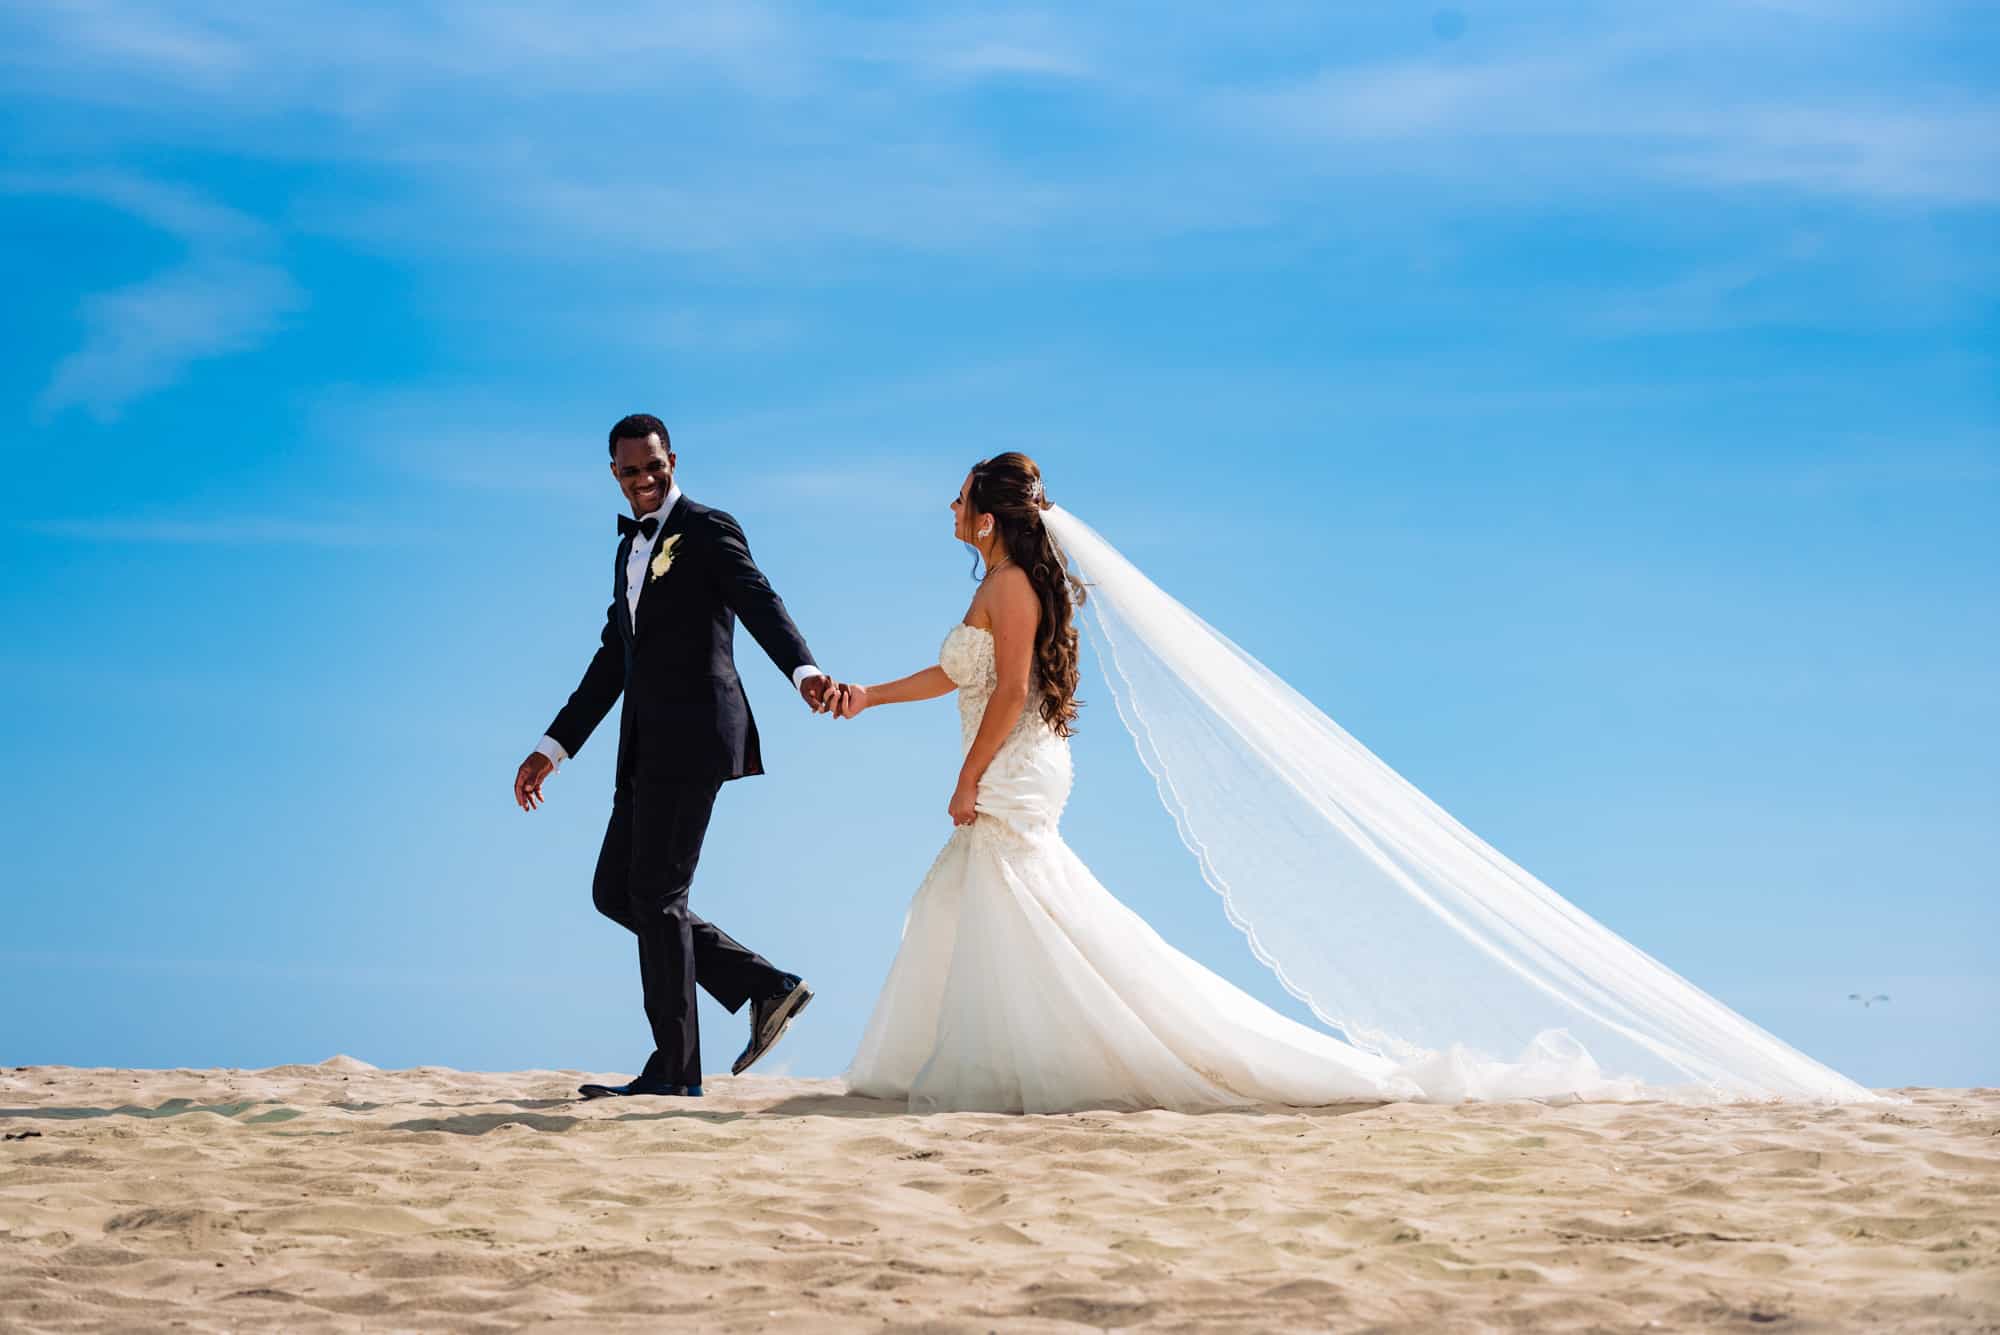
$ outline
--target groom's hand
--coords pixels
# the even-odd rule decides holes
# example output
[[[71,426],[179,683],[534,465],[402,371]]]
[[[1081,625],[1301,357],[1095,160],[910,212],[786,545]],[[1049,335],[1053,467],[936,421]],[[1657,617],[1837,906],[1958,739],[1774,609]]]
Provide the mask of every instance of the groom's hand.
[[[553,770],[553,764],[547,756],[539,752],[533,752],[520,764],[514,783],[514,794],[518,805],[525,811],[532,811],[543,802],[542,786],[544,781]]]
[[[814,714],[828,712],[836,700],[837,685],[831,677],[823,675],[806,678],[799,686],[800,694]]]

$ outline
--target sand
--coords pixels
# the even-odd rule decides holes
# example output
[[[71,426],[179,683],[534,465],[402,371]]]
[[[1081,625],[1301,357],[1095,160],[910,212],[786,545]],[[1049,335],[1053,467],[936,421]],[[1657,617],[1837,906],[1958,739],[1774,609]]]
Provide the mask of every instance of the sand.
[[[2000,1090],[1914,1090],[1896,1107],[1585,1105],[1360,1106],[1191,1116],[1161,1112],[913,1117],[822,1081],[718,1077],[704,1100],[571,1100],[583,1072],[385,1071],[342,1058],[260,1071],[19,1068],[0,1075],[0,1328],[9,1330],[240,1329],[1003,1330],[2000,1330]]]

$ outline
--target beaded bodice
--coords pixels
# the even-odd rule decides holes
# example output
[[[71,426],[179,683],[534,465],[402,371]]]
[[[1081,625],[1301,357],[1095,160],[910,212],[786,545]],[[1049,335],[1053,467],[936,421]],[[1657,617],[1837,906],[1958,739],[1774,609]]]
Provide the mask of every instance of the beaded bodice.
[[[1040,712],[1040,699],[1032,694],[981,781],[979,811],[1001,818],[1008,825],[1023,831],[1055,824],[1068,795],[1071,773],[1068,742],[1049,727]],[[961,726],[961,754],[970,750],[997,685],[994,637],[987,629],[959,623],[947,634],[940,651],[939,665],[956,686]]]

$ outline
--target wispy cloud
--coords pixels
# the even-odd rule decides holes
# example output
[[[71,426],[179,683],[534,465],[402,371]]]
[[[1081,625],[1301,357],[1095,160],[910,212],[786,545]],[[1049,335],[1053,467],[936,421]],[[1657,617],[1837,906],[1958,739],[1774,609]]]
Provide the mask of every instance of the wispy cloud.
[[[848,515],[944,513],[953,482],[942,467],[929,477],[920,476],[918,470],[905,463],[853,461],[836,468],[795,468],[737,480],[736,487],[768,499],[818,510],[830,507]]]
[[[1542,30],[1470,53],[1454,50],[1387,61],[1338,61],[1305,76],[1218,91],[1210,103],[1221,123],[1276,143],[1311,149],[1320,170],[1448,179],[1486,191],[1543,192],[1562,179],[1600,192],[1614,183],[1640,181],[1714,191],[1787,190],[1806,195],[1943,205],[1989,205],[2000,200],[2000,101],[1982,89],[1931,84],[1883,87],[1878,79],[1810,78],[1815,69],[1854,68],[1867,43],[1902,41],[1915,26],[1906,14],[1847,6],[1837,22],[1814,6],[1785,6],[1782,24],[1736,6],[1723,15],[1698,5],[1668,21],[1643,17],[1613,27]]]
[[[429,388],[379,392],[346,386],[325,393],[313,409],[316,437],[327,448],[370,456],[397,473],[451,490],[494,496],[532,496],[587,500],[613,495],[603,435],[618,413],[600,406],[534,403],[531,387],[438,385]]]
[[[354,22],[337,10],[91,0],[0,19],[1,65],[49,124],[92,117],[96,144],[149,144],[160,134],[216,145],[239,159],[331,168],[298,178],[283,225],[414,265],[478,255],[600,273],[613,261],[631,276],[842,278],[914,258],[1101,273],[1171,265],[1186,238],[1221,235],[1374,249],[1394,264],[1430,224],[1441,233],[1485,208],[1598,208],[1615,193],[1704,210],[1720,199],[1824,203],[1855,209],[1984,209],[2000,202],[2000,104],[1986,80],[1910,76],[1898,54],[1949,45],[1952,14],[1859,0],[1693,1],[1670,10],[1529,3],[1443,31],[1427,15],[1309,7],[1174,14],[1025,7],[892,7],[863,14],[812,5],[695,2],[653,14],[592,2],[551,13],[428,0]],[[301,298],[261,240],[237,236],[194,248],[185,271],[88,304],[91,341],[51,384],[46,409],[83,401],[103,415],[198,359],[256,345]],[[1693,321],[1741,308],[1737,288],[1701,289],[1744,257],[1699,257],[1678,294]],[[663,346],[715,345],[712,313],[662,320]],[[722,329],[720,344],[748,349],[788,337],[781,322]],[[214,237],[212,219],[163,217],[146,215],[178,236]],[[201,255],[241,258],[263,245],[256,273],[201,264]],[[66,153],[75,139],[51,130],[39,153]]]
[[[302,295],[286,273],[272,266],[206,257],[132,285],[85,298],[81,313],[87,333],[83,345],[57,365],[38,403],[45,414],[80,405],[101,422],[116,420],[135,399],[176,382],[192,363],[253,349],[279,328],[283,315],[301,305]]]
[[[1746,261],[1699,266],[1661,284],[1610,294],[1585,315],[1585,327],[1610,335],[1701,332],[1744,323],[1751,294],[1771,270],[1766,264]]]
[[[121,544],[214,545],[285,545],[323,547],[374,547],[405,540],[406,536],[367,523],[250,517],[229,517],[178,519],[109,516],[86,520],[31,521],[22,525],[27,531],[48,537],[101,542],[112,536]]]
[[[1923,39],[1925,18],[1902,7],[1810,0],[1743,6],[1699,1],[1670,11],[1528,5],[1441,42],[1423,16],[1385,32],[1381,16],[1317,11],[1177,15],[1175,20],[1033,8],[913,8],[860,15],[810,6],[697,2],[650,14],[589,2],[551,13],[431,0],[354,22],[337,10],[95,0],[17,15],[9,67],[44,104],[112,107],[217,133],[249,155],[370,167],[371,189],[304,190],[292,214],[304,227],[401,251],[478,247],[550,255],[614,246],[657,259],[692,257],[765,265],[824,252],[970,254],[1050,265],[1088,244],[1101,262],[1130,258],[1147,239],[1291,224],[1409,204],[1432,208],[1508,191],[1547,200],[1630,182],[1689,193],[1776,191],[1848,200],[1984,205],[2000,200],[2000,104],[1981,90],[1895,80],[1867,51]],[[258,336],[240,311],[178,291],[176,331],[214,326],[219,347]],[[1022,91],[1025,134],[980,102],[996,87]],[[1032,132],[1046,93],[1060,96],[1068,130],[1054,136]]]
[[[1828,106],[1744,106],[1720,109],[1707,119],[1685,118],[1674,133],[1682,145],[1660,151],[1652,161],[1661,174],[1716,188],[1784,187],[1819,195],[1950,205],[1990,205],[2000,201],[2000,102],[1943,102],[1930,98],[1930,105],[1854,107]]]
[[[14,11],[5,20],[12,66],[30,76],[61,73],[71,53],[86,55],[102,64],[128,71],[149,71],[211,89],[241,75],[254,64],[254,52],[228,34],[177,14],[152,12],[147,7],[110,0],[75,0],[67,4]]]
[[[950,81],[1010,76],[1075,81],[1100,75],[1100,63],[1081,34],[1070,23],[1049,13],[992,11],[941,13],[897,21],[879,20],[852,28],[844,43],[853,54],[908,71],[918,77]]]
[[[1846,441],[1780,474],[1781,488],[1801,497],[1943,488],[1963,491],[2000,485],[2000,430],[1983,435],[1953,439],[1919,435],[1909,438],[1878,438]]]
[[[419,968],[258,959],[221,959],[74,951],[9,951],[0,952],[0,962],[24,969],[102,973],[162,973],[179,976],[269,982],[303,982],[426,988],[499,985],[537,989],[571,986],[580,979],[544,968],[529,974],[444,970],[428,965]]]
[[[967,465],[983,454],[1028,445],[1029,425],[1009,409],[1032,395],[1023,385],[1060,377],[1059,367],[1033,362],[996,362],[836,389],[721,416],[678,414],[662,402],[538,401],[530,388],[505,385],[442,385],[420,390],[376,392],[350,387],[325,395],[313,408],[316,438],[332,449],[367,452],[403,474],[464,494],[601,502],[614,496],[606,467],[604,432],[623,410],[663,412],[674,436],[684,482],[696,490],[717,485],[750,489],[779,501],[809,506],[833,504],[878,512],[942,511]],[[965,414],[968,423],[940,439],[932,425],[940,411]],[[772,459],[791,461],[774,470]]]
[[[118,210],[177,239],[185,255],[176,265],[132,284],[83,297],[79,308],[84,342],[56,365],[37,405],[46,416],[79,406],[101,421],[115,421],[133,401],[176,382],[194,363],[253,349],[278,330],[286,316],[304,305],[304,294],[284,269],[268,256],[275,245],[268,229],[251,217],[173,185],[123,174],[97,172],[62,175],[15,174],[0,179],[0,191],[14,196],[51,195],[92,201]]]
[[[259,8],[196,0],[167,7],[138,0],[86,0],[17,14],[11,64],[29,77],[46,77],[82,56],[124,84],[79,95],[113,103],[130,94],[133,79],[157,102],[178,88],[271,108],[320,107],[337,112],[348,127],[407,110],[426,93],[451,85],[485,84],[503,101],[562,92],[603,97],[730,93],[782,102],[891,78],[949,82],[999,77],[1075,78],[1091,73],[1094,63],[1075,30],[1054,11],[930,10],[862,16],[808,6],[722,0],[698,0],[648,12],[615,3],[579,3],[556,10],[494,6],[470,0],[428,0],[374,13],[364,25],[338,7]],[[310,63],[312,78],[297,78],[300,60]]]

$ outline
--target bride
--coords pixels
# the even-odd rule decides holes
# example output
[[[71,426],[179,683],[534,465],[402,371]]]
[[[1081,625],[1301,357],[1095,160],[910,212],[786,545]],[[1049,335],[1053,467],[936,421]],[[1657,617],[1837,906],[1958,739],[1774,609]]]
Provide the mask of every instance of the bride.
[[[987,571],[963,619],[945,636],[938,664],[891,683],[843,688],[839,715],[958,692],[964,759],[948,808],[955,830],[912,899],[898,952],[846,1079],[855,1094],[906,1101],[913,1111],[1061,1112],[1088,1108],[1205,1108],[1393,1099],[1612,1098],[1866,1100],[1879,1097],[1792,1049],[1611,933],[1472,835],[1258,663],[1157,588],[1079,520],[1048,503],[1035,461],[1013,452],[974,465],[952,505],[955,537],[977,549]],[[1072,778],[1070,745],[1079,679],[1078,616],[1087,613],[1119,710],[1208,882],[1256,954],[1328,1029],[1286,1018],[1175,949],[1099,883],[1058,833]]]

